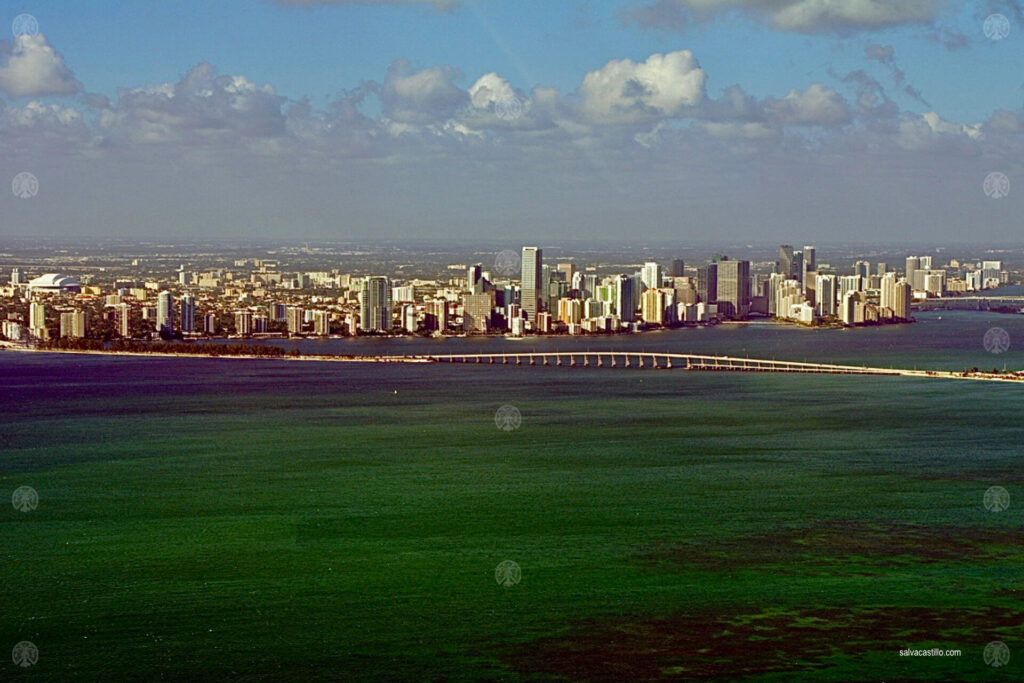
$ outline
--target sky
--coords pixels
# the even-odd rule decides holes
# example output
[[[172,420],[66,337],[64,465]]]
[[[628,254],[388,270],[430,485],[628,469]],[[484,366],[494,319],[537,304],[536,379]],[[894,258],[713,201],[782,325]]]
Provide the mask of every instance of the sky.
[[[0,0],[0,180],[0,238],[223,240],[403,240],[518,244],[541,240],[705,244],[741,240],[753,243],[1019,243],[1024,225],[1024,11],[1012,0],[128,0],[69,3],[65,0]]]

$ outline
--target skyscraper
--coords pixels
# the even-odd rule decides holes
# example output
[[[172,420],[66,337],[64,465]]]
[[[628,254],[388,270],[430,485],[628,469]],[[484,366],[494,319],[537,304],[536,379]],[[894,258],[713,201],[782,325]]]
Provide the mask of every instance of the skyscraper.
[[[470,292],[477,295],[483,291],[482,270],[482,264],[476,264],[469,266],[467,274],[467,287]]]
[[[305,311],[300,307],[288,307],[286,311],[287,329],[288,333],[297,335],[302,333],[304,324],[304,317]]]
[[[717,263],[712,263],[705,266],[698,267],[697,272],[697,292],[700,302],[705,303],[715,303],[717,295]]]
[[[670,276],[675,277],[681,277],[685,275],[684,259],[672,259],[671,263],[670,272]]]
[[[896,306],[896,284],[897,286],[896,274],[890,272],[883,275],[881,279],[880,288],[880,295],[879,304],[884,309],[888,309],[895,312]]]
[[[387,277],[379,276],[371,276],[364,279],[359,293],[360,315],[360,329],[365,332],[388,332],[391,328],[390,282]]]
[[[126,303],[118,303],[115,308],[118,334],[124,338],[129,338],[132,336],[131,315],[131,306]]]
[[[816,276],[815,290],[816,298],[816,311],[819,316],[834,316],[837,312],[836,289],[836,276],[831,274],[820,274]]]
[[[634,281],[631,276],[623,275],[617,275],[614,280],[615,290],[614,300],[615,312],[621,322],[630,322],[634,320],[636,307],[634,303]]]
[[[717,277],[717,295],[716,300],[719,306],[719,313],[727,317],[743,318],[748,314],[750,298],[750,262],[743,260],[723,260],[718,262]]]
[[[193,333],[195,330],[195,296],[187,294],[179,298],[180,310],[180,319],[181,331],[184,333]]]
[[[916,271],[921,268],[921,262],[919,257],[913,256],[906,258],[906,268],[905,281],[913,287]]]
[[[894,317],[899,320],[909,320],[911,316],[912,288],[906,281],[901,281],[896,284],[895,291],[896,289],[894,312]]]
[[[661,266],[655,262],[646,262],[643,267],[641,276],[643,288],[645,289],[660,288],[662,284],[662,275]]]
[[[805,271],[814,272],[817,270],[816,257],[816,248],[813,246],[804,246],[802,251],[804,260]]]
[[[545,295],[546,284],[542,279],[543,256],[542,249],[537,247],[522,247],[521,307],[526,314],[528,322],[537,325],[537,316],[540,306],[540,298]]]
[[[776,272],[780,273],[788,279],[794,277],[793,264],[793,249],[792,245],[779,245],[778,260],[776,266]]]
[[[171,292],[167,291],[163,291],[158,294],[157,309],[156,328],[158,332],[170,334],[174,332],[173,311],[173,300]]]

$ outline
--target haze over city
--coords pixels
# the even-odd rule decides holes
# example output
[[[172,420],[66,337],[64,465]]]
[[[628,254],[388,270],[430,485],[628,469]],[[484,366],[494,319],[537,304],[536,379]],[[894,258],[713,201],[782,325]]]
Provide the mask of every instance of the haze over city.
[[[38,193],[26,199],[5,191],[0,202],[6,237],[180,239],[474,239],[676,240],[686,243],[732,240],[777,243],[795,235],[819,242],[1010,242],[1019,230],[1024,118],[1019,68],[1021,12],[1017,2],[851,2],[683,0],[550,3],[492,0],[381,2],[253,1],[73,4],[41,0],[7,15],[31,12],[39,27],[0,42],[0,167],[8,180],[25,171],[38,179]],[[1007,177],[1003,192],[986,192],[985,179],[995,172]]]

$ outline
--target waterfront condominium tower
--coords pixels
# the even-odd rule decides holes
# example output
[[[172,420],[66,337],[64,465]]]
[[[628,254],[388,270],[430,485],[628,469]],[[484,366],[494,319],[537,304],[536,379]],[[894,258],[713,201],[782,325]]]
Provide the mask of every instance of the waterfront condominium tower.
[[[180,309],[180,328],[183,333],[191,333],[195,332],[195,297],[192,295],[184,295],[179,299]]]
[[[167,291],[161,291],[158,296],[156,326],[158,332],[173,333],[174,328],[173,315],[173,300],[171,292]]]
[[[646,262],[641,272],[642,285],[644,289],[655,289],[662,287],[662,273],[661,266],[656,262]]]
[[[379,276],[369,276],[363,282],[359,293],[360,315],[360,329],[365,332],[388,332],[391,328],[390,282],[387,277]]]
[[[522,310],[526,313],[527,319],[535,326],[537,322],[537,316],[540,298],[546,293],[542,276],[543,256],[541,247],[523,247],[522,254],[521,301]]]

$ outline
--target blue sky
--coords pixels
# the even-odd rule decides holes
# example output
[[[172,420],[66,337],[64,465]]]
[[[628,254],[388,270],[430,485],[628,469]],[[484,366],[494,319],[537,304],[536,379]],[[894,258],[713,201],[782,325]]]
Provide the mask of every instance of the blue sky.
[[[38,19],[40,36],[7,39],[0,49],[0,163],[10,175],[32,168],[48,201],[0,200],[0,206],[25,230],[50,235],[148,232],[196,237],[214,227],[222,235],[340,237],[388,234],[457,237],[472,233],[484,211],[500,229],[576,234],[582,227],[598,238],[620,235],[622,220],[638,221],[654,238],[673,235],[678,215],[700,215],[700,223],[737,237],[824,239],[851,231],[873,240],[890,234],[877,226],[861,226],[864,202],[886,198],[892,221],[914,220],[907,203],[922,210],[918,227],[946,240],[964,236],[964,221],[980,217],[991,240],[1011,237],[1018,192],[995,202],[976,194],[988,172],[1019,178],[1024,118],[1024,34],[1018,4],[1004,0],[777,0],[434,0],[203,0],[92,2],[25,0],[2,5],[9,20],[24,12]],[[984,34],[986,17],[1004,15],[1011,32],[997,41]],[[116,186],[95,186],[97,172]],[[515,99],[512,115],[499,107]],[[407,198],[395,205],[395,187]]]

